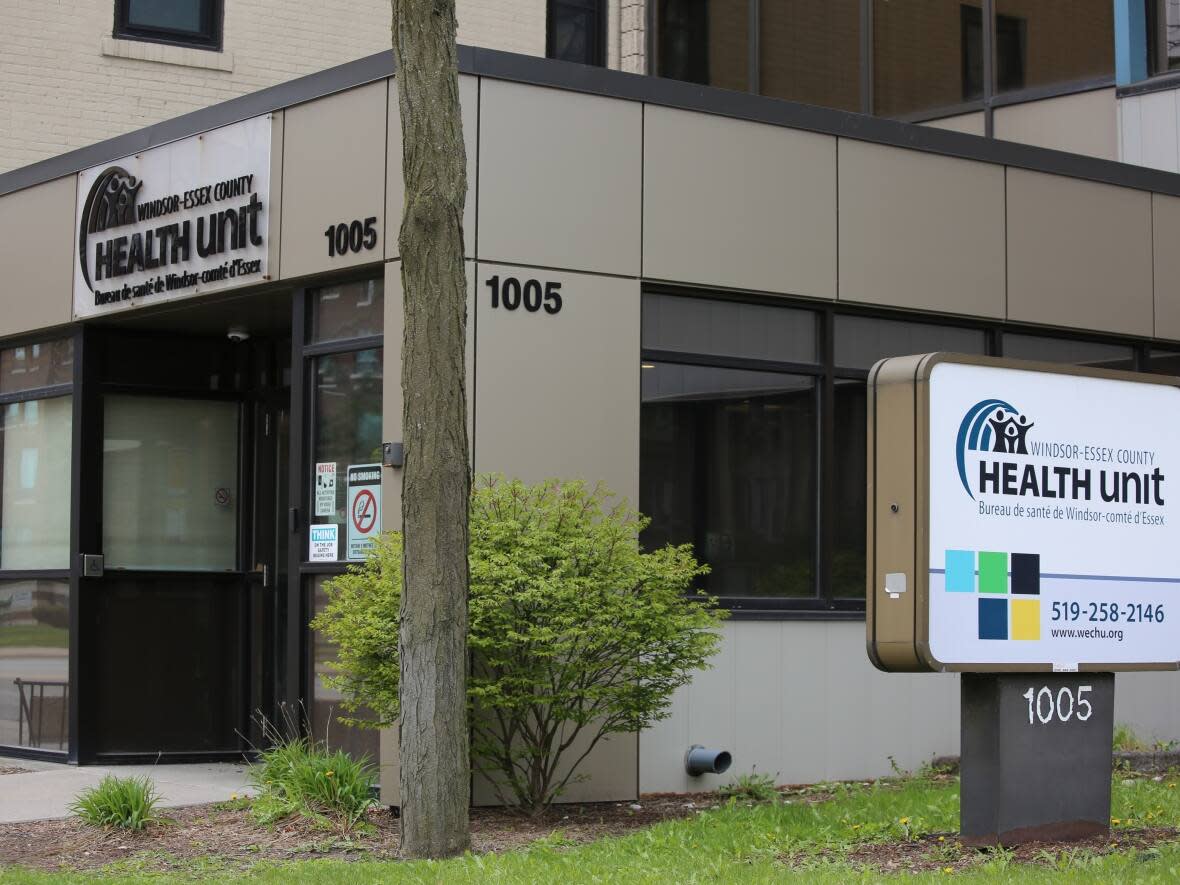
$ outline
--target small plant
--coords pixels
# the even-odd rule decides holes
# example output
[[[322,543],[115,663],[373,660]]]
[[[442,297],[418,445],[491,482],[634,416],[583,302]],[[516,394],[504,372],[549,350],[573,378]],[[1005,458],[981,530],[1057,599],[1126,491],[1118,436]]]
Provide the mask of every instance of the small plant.
[[[744,801],[762,803],[776,801],[780,795],[773,775],[752,773],[739,775],[733,782],[719,787],[717,793],[720,798],[727,800]]]
[[[1148,750],[1147,746],[1136,734],[1129,724],[1121,723],[1115,726],[1113,738],[1113,751],[1118,752],[1143,752]]]
[[[347,833],[363,820],[366,811],[376,803],[373,790],[374,772],[366,759],[355,760],[343,751],[330,751],[325,745],[300,737],[283,737],[272,730],[268,737],[274,745],[260,753],[259,762],[250,768],[250,780],[259,793],[252,806],[252,814],[259,823],[270,824],[297,814]]]
[[[71,812],[91,825],[142,831],[149,823],[158,822],[155,812],[159,797],[151,780],[146,777],[120,778],[108,774],[96,787],[85,789],[69,807]]]

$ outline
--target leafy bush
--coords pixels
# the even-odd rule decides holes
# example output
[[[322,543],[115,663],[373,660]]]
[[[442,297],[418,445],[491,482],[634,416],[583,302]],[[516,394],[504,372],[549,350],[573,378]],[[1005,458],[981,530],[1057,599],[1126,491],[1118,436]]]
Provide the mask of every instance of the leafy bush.
[[[91,825],[137,830],[142,830],[150,823],[157,822],[155,812],[159,797],[151,780],[146,777],[120,778],[108,774],[94,787],[84,790],[69,807],[70,811]]]
[[[637,731],[666,717],[672,694],[715,654],[719,640],[715,629],[724,615],[713,598],[691,588],[695,578],[707,572],[686,544],[642,553],[637,538],[649,521],[623,504],[607,509],[608,489],[555,480],[533,486],[484,476],[473,485],[469,527],[470,543],[469,641],[473,663],[468,685],[473,730],[472,753],[475,770],[487,775],[500,800],[538,814],[576,778],[578,766],[606,735]],[[384,536],[364,564],[325,584],[330,603],[311,625],[339,645],[339,657],[331,683],[345,694],[345,709],[369,708],[376,714],[377,722],[348,720],[359,725],[391,725],[397,718],[399,697],[397,643],[402,564],[400,535]]]
[[[375,772],[365,759],[357,761],[342,751],[329,751],[325,745],[300,737],[282,738],[272,734],[267,737],[274,741],[273,746],[261,752],[257,763],[250,768],[250,778],[258,793],[250,811],[258,822],[268,824],[298,814],[346,833],[362,821],[367,810],[376,803],[373,788]]]

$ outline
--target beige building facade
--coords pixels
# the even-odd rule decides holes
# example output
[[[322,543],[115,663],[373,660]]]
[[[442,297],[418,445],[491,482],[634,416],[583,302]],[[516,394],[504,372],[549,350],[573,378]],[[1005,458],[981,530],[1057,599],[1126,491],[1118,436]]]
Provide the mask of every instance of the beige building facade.
[[[535,481],[554,476],[601,480],[654,518],[644,544],[690,541],[714,570],[707,586],[731,612],[715,664],[675,695],[669,717],[641,734],[618,736],[596,749],[568,799],[631,799],[645,792],[712,788],[719,780],[687,775],[683,755],[693,743],[731,751],[734,775],[757,769],[787,783],[878,775],[958,751],[957,675],[887,675],[873,670],[864,649],[864,394],[867,371],[879,357],[941,349],[1175,373],[1180,367],[1180,299],[1170,242],[1180,235],[1180,179],[1173,174],[957,132],[748,96],[738,106],[721,90],[464,46],[459,54],[469,190],[464,219],[470,293],[468,375],[474,469]],[[362,554],[373,512],[355,505],[376,488],[384,528],[398,528],[401,477],[389,444],[401,441],[400,144],[392,57],[385,52],[0,175],[0,399],[6,402],[0,523],[0,666],[0,746],[79,761],[238,756],[254,710],[304,703],[315,732],[353,750],[380,754],[390,804],[395,802],[396,742],[332,723],[338,698],[321,683],[333,652],[306,624],[323,601],[322,582]],[[1147,737],[1177,736],[1175,674],[1119,675],[1116,716]],[[560,292],[559,310],[541,309],[540,292]]]

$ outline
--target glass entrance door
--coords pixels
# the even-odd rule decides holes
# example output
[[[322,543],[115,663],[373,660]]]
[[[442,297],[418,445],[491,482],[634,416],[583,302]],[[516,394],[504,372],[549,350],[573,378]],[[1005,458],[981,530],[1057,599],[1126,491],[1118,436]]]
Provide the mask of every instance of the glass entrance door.
[[[102,541],[105,574],[87,601],[93,624],[89,680],[92,687],[96,754],[218,753],[239,751],[246,724],[250,606],[247,575],[238,550],[242,509],[242,405],[235,399],[187,398],[108,393],[103,398]]]

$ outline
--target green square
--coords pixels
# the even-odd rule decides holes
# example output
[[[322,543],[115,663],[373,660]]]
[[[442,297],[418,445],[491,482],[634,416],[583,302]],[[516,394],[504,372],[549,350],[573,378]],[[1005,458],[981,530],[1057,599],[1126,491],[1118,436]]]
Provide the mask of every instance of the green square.
[[[1006,594],[1008,590],[1008,554],[1004,552],[979,552],[978,557],[979,581],[979,592],[989,594]]]

